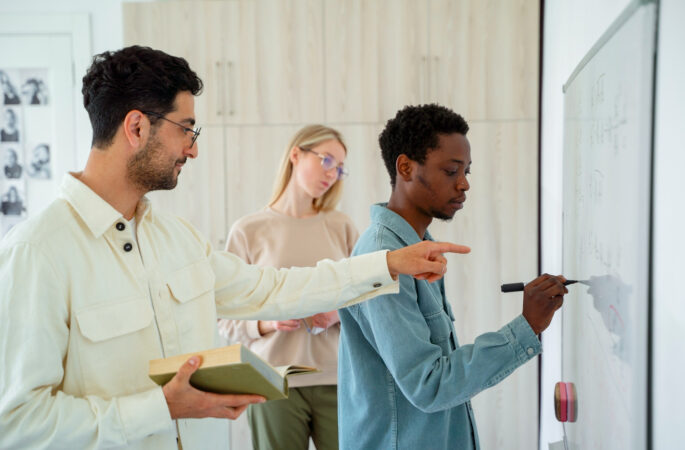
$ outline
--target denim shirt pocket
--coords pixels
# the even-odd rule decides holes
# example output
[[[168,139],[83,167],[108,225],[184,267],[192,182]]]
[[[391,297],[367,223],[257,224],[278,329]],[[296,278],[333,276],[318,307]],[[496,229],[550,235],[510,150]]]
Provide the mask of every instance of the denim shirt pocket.
[[[447,355],[451,352],[452,348],[450,339],[451,335],[451,328],[449,319],[446,313],[442,310],[438,310],[437,312],[424,317],[430,331],[430,342],[441,347],[443,356]]]
[[[418,295],[419,308],[430,331],[430,342],[441,347],[443,356],[447,355],[455,348],[451,338],[452,334],[452,324],[445,305],[444,295],[439,283],[432,284],[425,281],[420,281],[416,280],[416,288]]]

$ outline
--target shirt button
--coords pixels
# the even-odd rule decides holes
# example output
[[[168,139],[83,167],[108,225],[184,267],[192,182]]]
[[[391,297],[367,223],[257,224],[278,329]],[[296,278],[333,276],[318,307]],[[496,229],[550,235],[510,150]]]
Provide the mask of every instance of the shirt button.
[[[129,252],[131,251],[133,247],[131,243],[125,243],[123,247],[124,251]]]
[[[534,353],[534,349],[532,348],[528,348],[527,351],[528,355],[531,355],[531,357]]]
[[[377,282],[373,284],[374,289],[375,288],[378,288],[382,286],[383,285],[379,282]]]
[[[125,224],[121,222],[120,222],[116,224],[116,229],[120,231],[123,231],[125,228]]]

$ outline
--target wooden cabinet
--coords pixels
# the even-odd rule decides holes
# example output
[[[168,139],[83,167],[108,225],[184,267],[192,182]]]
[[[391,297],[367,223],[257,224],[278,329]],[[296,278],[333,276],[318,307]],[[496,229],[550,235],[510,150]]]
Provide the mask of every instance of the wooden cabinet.
[[[429,69],[430,86],[428,100],[443,104],[463,114],[469,120],[526,120],[537,119],[539,74],[538,67],[539,3],[531,0],[430,0],[430,33]]]
[[[387,202],[391,192],[389,177],[381,158],[378,137],[384,126],[380,124],[344,124],[336,127],[344,136],[348,152],[345,164],[351,174],[344,180],[344,189],[339,208],[353,218],[361,233],[369,224],[369,211],[370,205],[380,202]]]
[[[537,115],[539,4],[530,0],[425,0],[351,1],[325,0],[324,6],[326,121],[337,123],[384,122],[405,105],[434,102],[450,107],[470,120],[500,120],[535,119]]]
[[[231,126],[226,128],[226,157],[227,165],[225,182],[226,200],[224,208],[226,212],[228,229],[238,219],[245,215],[259,210],[267,204],[271,197],[275,176],[282,157],[291,138],[300,127],[296,125],[266,126],[249,126]]]
[[[224,123],[254,125],[270,124],[275,125],[320,121],[323,114],[323,53],[321,4],[319,0],[239,0],[225,2],[221,25],[223,40],[220,77],[223,81],[222,91],[224,100]]]
[[[205,82],[205,91],[196,101],[197,124],[203,127],[199,158],[184,168],[178,187],[172,192],[153,193],[157,207],[173,212],[193,222],[219,248],[224,248],[227,231],[237,219],[264,206],[270,198],[275,174],[289,140],[298,129],[310,123],[325,123],[341,131],[350,150],[345,164],[350,170],[339,209],[351,217],[361,232],[369,224],[369,206],[390,197],[389,179],[380,154],[378,136],[387,121],[404,105],[436,102],[454,109],[469,121],[473,164],[467,206],[449,223],[435,221],[430,230],[435,237],[472,246],[472,254],[450,256],[450,272],[444,284],[455,312],[460,342],[469,343],[481,333],[497,329],[520,313],[520,302],[502,297],[497,288],[504,281],[532,279],[537,270],[537,148],[539,0],[208,0],[124,3],[125,42],[152,46],[186,58]],[[515,423],[512,417],[534,417],[537,411],[536,364],[532,362],[474,400],[482,448],[501,448],[514,441],[517,448],[531,448],[538,444],[535,423]],[[247,448],[247,431],[234,423],[233,448]]]
[[[211,125],[245,124],[250,125],[304,123],[320,121],[324,114],[323,91],[323,77],[322,4],[319,0],[229,0],[225,1],[183,1],[124,3],[124,40],[127,45],[135,44],[148,45],[185,58],[202,79],[205,85],[204,93],[197,99],[196,110],[199,123]]]
[[[326,120],[331,123],[381,123],[394,115],[397,110],[406,104],[421,102],[425,98],[428,79],[427,68],[427,3],[423,1],[408,0],[350,1],[326,0],[324,4],[325,23],[324,28],[326,58],[325,63],[326,81]]]

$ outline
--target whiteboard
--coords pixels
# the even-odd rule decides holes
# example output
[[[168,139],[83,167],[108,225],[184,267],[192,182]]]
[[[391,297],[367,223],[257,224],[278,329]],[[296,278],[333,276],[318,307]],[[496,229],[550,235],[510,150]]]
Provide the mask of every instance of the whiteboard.
[[[564,87],[563,262],[563,273],[568,278],[587,280],[588,284],[570,286],[562,310],[562,381],[574,382],[577,393],[577,421],[563,423],[566,449],[642,449],[647,447],[648,427],[649,328],[651,227],[653,88],[656,17],[655,4],[637,2],[630,5],[612,25],[579,65]]]

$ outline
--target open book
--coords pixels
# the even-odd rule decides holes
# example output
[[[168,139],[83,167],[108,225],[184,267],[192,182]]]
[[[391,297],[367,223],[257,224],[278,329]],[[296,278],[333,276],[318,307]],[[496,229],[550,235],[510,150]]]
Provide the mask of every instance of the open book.
[[[256,394],[264,396],[268,400],[288,398],[288,386],[287,377],[291,375],[319,372],[313,367],[294,365],[273,367],[247,348],[238,343],[224,347],[160,359],[151,360],[149,364],[149,377],[157,384],[164,385],[175,375],[180,367],[193,355],[198,355],[203,358],[199,368],[190,378],[190,384],[196,388],[205,391],[226,394]]]

